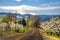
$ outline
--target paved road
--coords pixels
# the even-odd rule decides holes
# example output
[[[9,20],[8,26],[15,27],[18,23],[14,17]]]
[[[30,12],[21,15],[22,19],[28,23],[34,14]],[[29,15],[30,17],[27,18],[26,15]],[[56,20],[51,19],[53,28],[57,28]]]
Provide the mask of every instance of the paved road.
[[[0,36],[0,40],[13,40],[18,39],[16,38],[23,36],[21,35],[17,35],[9,37],[4,36]]]
[[[36,28],[32,31],[30,31],[30,34],[24,34],[26,35],[18,40],[43,40],[42,36],[40,34],[38,29]]]
[[[42,36],[40,35],[39,30],[35,28],[36,29],[31,30],[27,32],[23,35],[17,35],[10,37],[8,37],[0,36],[0,40],[43,40]]]

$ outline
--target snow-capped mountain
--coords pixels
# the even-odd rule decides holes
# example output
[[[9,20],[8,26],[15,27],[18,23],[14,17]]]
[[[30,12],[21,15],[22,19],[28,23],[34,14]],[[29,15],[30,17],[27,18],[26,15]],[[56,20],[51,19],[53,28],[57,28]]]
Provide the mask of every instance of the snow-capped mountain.
[[[44,12],[45,9],[45,11],[48,10],[52,10],[59,9],[60,7],[60,6],[56,6],[55,8],[55,6],[51,7],[38,7],[26,5],[21,5],[19,6],[0,6],[0,10],[6,10],[7,12],[7,10],[12,12],[15,13],[16,12],[20,14],[25,14],[38,15],[58,15],[58,13],[52,13],[48,12],[50,13],[46,12],[48,13],[41,13],[42,9],[43,11]]]
[[[38,7],[34,7],[25,5],[20,5],[22,6],[0,6],[0,9],[5,10],[11,10],[13,13],[16,12],[20,14],[32,14],[33,15],[35,13],[32,13],[26,10],[35,10],[40,9]]]

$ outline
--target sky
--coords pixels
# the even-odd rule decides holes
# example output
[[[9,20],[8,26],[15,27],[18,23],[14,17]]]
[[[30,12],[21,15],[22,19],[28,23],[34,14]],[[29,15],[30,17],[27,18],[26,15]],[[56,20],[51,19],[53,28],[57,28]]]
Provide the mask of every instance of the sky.
[[[0,0],[0,12],[14,12],[12,13],[16,12],[20,14],[26,14],[39,15],[60,15],[60,0]]]

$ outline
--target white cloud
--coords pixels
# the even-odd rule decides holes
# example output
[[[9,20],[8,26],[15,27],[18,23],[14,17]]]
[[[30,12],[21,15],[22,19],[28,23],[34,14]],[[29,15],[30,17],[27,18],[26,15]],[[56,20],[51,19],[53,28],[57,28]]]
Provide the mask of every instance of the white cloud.
[[[20,2],[22,0],[17,0],[15,1]]]
[[[59,2],[52,2],[49,4],[54,5],[59,5],[60,4],[60,0]]]
[[[32,13],[32,12],[29,14],[35,15],[39,15],[39,13]]]
[[[48,10],[59,9],[60,7],[60,6],[56,6],[46,7],[36,7],[24,5],[20,6],[0,6],[0,9],[12,10],[20,11],[25,10]]]
[[[47,4],[40,4],[40,7],[49,7],[51,5]]]
[[[52,2],[44,4],[40,4],[40,7],[45,7],[52,6],[56,6],[60,5],[60,1],[58,2]]]
[[[11,10],[12,10],[14,11],[12,12],[17,11],[17,13],[24,14],[30,14],[35,15],[37,13],[33,12],[34,13],[26,11],[27,10],[49,10],[60,9],[60,6],[56,6],[46,7],[36,7],[24,5],[20,6],[0,6],[0,9]]]

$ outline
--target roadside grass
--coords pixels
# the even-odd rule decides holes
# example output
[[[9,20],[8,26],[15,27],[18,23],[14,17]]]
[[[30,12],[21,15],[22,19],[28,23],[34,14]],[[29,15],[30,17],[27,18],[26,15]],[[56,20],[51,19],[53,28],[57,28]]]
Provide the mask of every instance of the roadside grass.
[[[9,32],[0,32],[0,36],[12,36],[17,34],[19,33],[17,33],[13,31],[14,32],[11,31]]]
[[[40,33],[43,37],[44,39],[53,40],[60,40],[60,36],[58,36],[55,34],[51,35],[46,33],[45,30],[39,29]]]
[[[60,39],[60,36],[57,36],[54,32],[52,35],[48,34],[46,35],[49,36],[55,37],[59,39]]]
[[[29,27],[25,27],[19,31],[22,33],[24,33],[29,30]]]
[[[23,27],[23,29],[19,28],[18,30],[14,30],[8,31],[2,30],[4,31],[0,32],[0,36],[13,36],[18,34],[22,34],[26,32],[31,28],[27,27]],[[17,32],[18,31],[20,32]]]

